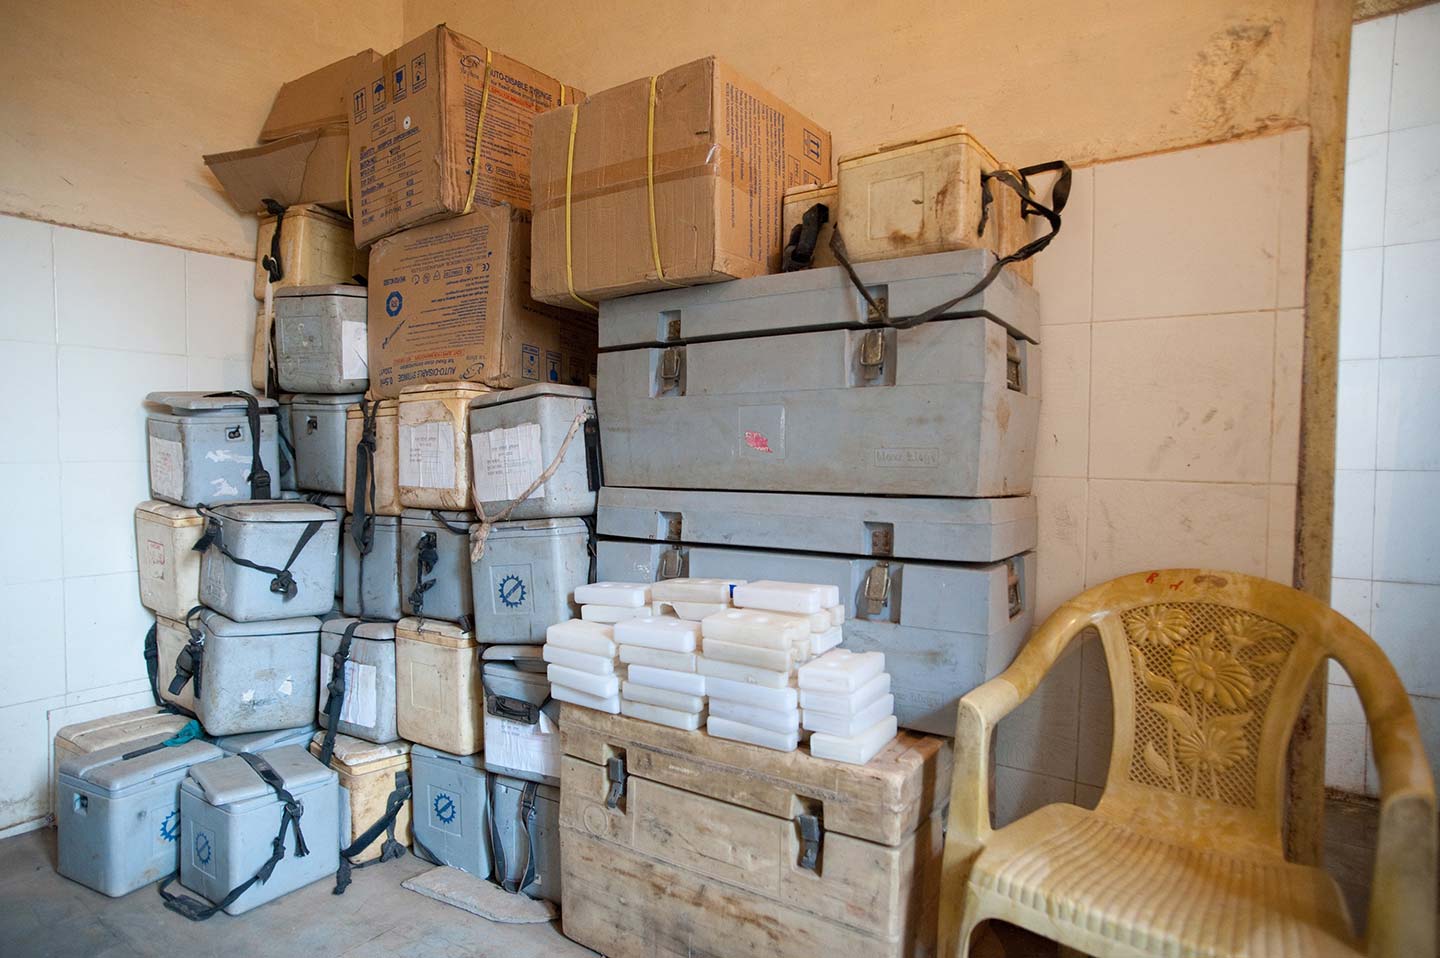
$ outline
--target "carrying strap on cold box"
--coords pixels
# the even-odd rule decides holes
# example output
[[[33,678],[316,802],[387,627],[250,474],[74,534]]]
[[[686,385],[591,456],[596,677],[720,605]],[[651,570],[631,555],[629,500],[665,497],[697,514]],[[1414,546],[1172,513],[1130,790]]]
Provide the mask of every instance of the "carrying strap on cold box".
[[[408,597],[413,615],[423,616],[424,596],[436,583],[436,578],[425,579],[435,569],[438,562],[438,535],[434,531],[423,533],[416,545],[416,576],[415,585]],[[468,536],[472,534],[469,526],[455,524],[446,519],[439,511],[431,509],[430,516],[450,533],[460,536]],[[470,616],[462,617],[461,625],[468,631],[470,627]]]
[[[352,881],[352,871],[404,857],[406,847],[395,838],[396,819],[407,801],[411,800],[413,789],[408,772],[403,769],[395,773],[395,787],[388,797],[385,812],[349,845],[340,851],[340,861],[336,875],[336,885],[331,894],[342,896]],[[352,859],[371,845],[383,832],[386,836],[380,856],[365,863],[356,863]]]
[[[542,712],[552,723],[558,723],[560,708],[560,702],[547,695],[545,699],[538,704],[516,697],[500,693],[482,670],[482,685],[486,710],[490,714],[500,718],[528,725],[537,725]]]
[[[964,292],[915,316],[896,318],[890,316],[885,304],[876,299],[861,280],[849,258],[838,225],[832,234],[830,246],[838,262],[868,305],[872,314],[883,325],[899,329],[913,328],[944,315],[961,302],[980,293],[993,283],[1005,266],[1031,258],[1046,248],[1060,231],[1061,214],[1067,203],[1071,187],[1072,171],[1065,161],[1058,160],[1013,170],[1002,169],[982,174],[982,213],[976,235],[983,231],[992,200],[991,181],[999,181],[1020,196],[1022,216],[1040,215],[1048,222],[1049,232],[1025,244],[1009,254],[998,258],[980,280]],[[1052,190],[1051,206],[1045,206],[1035,199],[1028,181],[1028,176],[1047,172],[1059,172]]]
[[[347,625],[332,660],[332,672],[327,687],[328,698],[324,710],[326,725],[320,758],[321,763],[328,767],[333,754],[335,741],[346,694],[346,667],[348,663],[355,634],[363,622],[358,620]]]
[[[471,469],[472,498],[474,499],[478,522],[470,531],[470,556],[472,563],[477,562],[484,556],[486,541],[494,525],[507,520],[512,512],[555,474],[563,460],[570,445],[587,421],[594,418],[593,412],[583,408],[575,416],[555,455],[543,471],[530,484],[527,488],[495,515],[487,515],[478,486],[477,470]],[[598,431],[594,439],[597,468],[591,473],[596,489],[600,480],[598,465]]]
[[[121,759],[128,760],[168,748],[182,745],[195,740],[205,740],[205,734],[198,720],[193,718],[177,731],[175,735],[159,743],[122,754]]]
[[[186,613],[184,623],[190,636],[188,642],[175,659],[173,675],[167,687],[168,693],[173,696],[179,696],[187,683],[193,683],[192,694],[197,701],[201,694],[205,640],[204,631],[198,624],[198,615],[205,608],[197,604]],[[158,685],[158,626],[153,626],[147,634],[145,654],[153,696],[157,705],[172,712],[194,718],[198,717],[194,712],[162,697]]]
[[[787,243],[783,251],[782,272],[796,271],[808,268],[812,265],[821,229],[829,220],[830,211],[826,204],[816,203],[806,210],[800,223],[793,227]]]
[[[351,523],[351,536],[357,548],[358,560],[357,580],[361,616],[365,614],[364,566],[366,558],[373,548],[376,504],[375,459],[377,444],[377,420],[380,401],[361,401],[362,425],[361,436],[356,446],[353,504],[354,511]]]
[[[281,228],[287,208],[271,198],[266,198],[261,201],[269,214],[275,216],[275,228],[271,239],[269,255],[262,257],[261,266],[266,272],[271,283],[280,282],[285,276],[280,252],[281,248]]]
[[[287,831],[293,827],[295,857],[300,858],[310,854],[300,828],[304,807],[285,787],[284,779],[262,756],[242,751],[239,755],[273,791],[283,806],[279,830],[272,844],[272,853],[256,874],[229,891],[218,903],[210,904],[186,895],[172,895],[165,890],[177,878],[174,873],[157,886],[166,908],[194,922],[204,921],[231,905],[254,884],[267,882],[274,869],[285,856],[285,840]]]
[[[206,518],[205,530],[192,549],[203,553],[212,545],[228,560],[240,566],[271,575],[270,591],[284,596],[285,602],[294,599],[298,593],[298,587],[290,568],[311,540],[329,520],[314,520],[306,523],[284,566],[280,568],[259,564],[233,554],[224,544],[221,525],[218,517],[208,506],[201,504],[196,507],[197,511]]]
[[[247,478],[251,488],[250,499],[267,500],[272,498],[271,478],[262,461],[261,448],[260,410],[258,398],[251,393],[241,390],[236,390],[207,394],[204,398],[240,398],[246,402],[246,413],[252,445],[252,456],[251,471]]]
[[[519,805],[520,824],[525,834],[526,865],[518,879],[509,878],[504,843],[494,809],[494,792],[497,784],[495,772],[486,772],[486,815],[492,852],[492,878],[507,892],[513,894],[522,892],[534,882],[536,875],[536,855],[534,833],[534,823],[537,812],[536,803],[538,783],[531,781],[524,782]]]

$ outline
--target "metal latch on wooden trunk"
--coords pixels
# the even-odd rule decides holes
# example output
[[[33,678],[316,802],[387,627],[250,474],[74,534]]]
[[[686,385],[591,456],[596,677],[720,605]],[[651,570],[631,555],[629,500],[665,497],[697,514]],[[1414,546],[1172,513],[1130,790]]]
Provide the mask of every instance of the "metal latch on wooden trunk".
[[[863,600],[865,613],[869,615],[875,615],[880,613],[888,598],[891,582],[889,566],[889,562],[881,562],[873,566],[866,575],[863,587]]]
[[[1021,392],[1023,388],[1021,373],[1021,361],[1018,340],[1011,338],[1007,340],[1007,388]]]
[[[862,339],[859,360],[863,372],[866,378],[872,378],[880,373],[884,366],[886,355],[886,348],[883,328],[875,328],[867,331]]]
[[[684,365],[684,346],[673,346],[663,349],[660,359],[660,380],[662,389],[679,387]]]
[[[800,868],[812,871],[816,870],[823,840],[823,824],[818,816],[806,813],[798,815],[795,820],[800,829],[801,851],[798,863]]]
[[[606,772],[609,785],[605,802],[607,808],[614,809],[618,807],[620,800],[624,795],[627,777],[624,759],[618,756],[608,759]]]
[[[661,554],[657,566],[657,580],[663,580],[681,577],[685,575],[685,556],[679,548],[672,548]]]
[[[1010,617],[1014,618],[1020,614],[1022,607],[1019,580],[1019,573],[1018,562],[1016,558],[1007,559],[1007,579],[1008,583],[1007,590]]]

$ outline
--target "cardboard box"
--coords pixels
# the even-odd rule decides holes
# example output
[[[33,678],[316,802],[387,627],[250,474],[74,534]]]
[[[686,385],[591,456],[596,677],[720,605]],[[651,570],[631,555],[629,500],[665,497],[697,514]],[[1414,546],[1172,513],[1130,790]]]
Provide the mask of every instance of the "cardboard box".
[[[275,290],[298,286],[337,285],[355,282],[354,277],[367,275],[368,254],[354,247],[352,225],[349,219],[320,206],[304,205],[288,209],[281,221],[279,254],[283,277],[273,285]],[[272,253],[277,217],[268,214],[260,217],[257,232],[257,248],[255,260],[254,297],[262,301],[269,274],[262,264]]]
[[[335,62],[282,85],[259,135],[260,142],[270,142],[296,133],[345,126],[348,121],[352,75],[381,61],[380,53],[372,49],[367,49]]]
[[[361,247],[396,231],[460,213],[479,205],[505,203],[528,211],[531,200],[529,169],[532,123],[536,114],[584,97],[582,92],[441,25],[383,57],[383,63],[357,73],[352,81],[349,119],[356,241]],[[479,139],[479,169],[472,185],[472,166],[482,105],[485,111]]]
[[[309,203],[325,206],[343,213],[345,209],[345,167],[348,136],[344,127],[296,134],[261,146],[205,156],[204,160],[237,208],[246,213],[265,212],[264,198],[272,199],[286,207]]]
[[[535,303],[529,296],[530,214],[504,204],[397,233],[375,243],[370,250],[368,333],[371,398],[397,398],[403,388],[430,382],[469,381],[501,389],[542,381],[586,385],[595,367],[597,328],[593,317]]]
[[[669,70],[654,79],[653,149],[649,147],[652,79],[640,79],[594,95],[582,104],[553,111],[536,119],[532,171],[535,217],[533,291],[537,300],[575,306],[567,279],[568,259],[577,296],[591,302],[678,285],[694,285],[778,271],[782,247],[781,206],[784,189],[806,182],[823,183],[831,178],[831,137],[826,130],[712,56]],[[569,254],[567,258],[567,195],[569,202]],[[570,160],[573,123],[573,166]]]

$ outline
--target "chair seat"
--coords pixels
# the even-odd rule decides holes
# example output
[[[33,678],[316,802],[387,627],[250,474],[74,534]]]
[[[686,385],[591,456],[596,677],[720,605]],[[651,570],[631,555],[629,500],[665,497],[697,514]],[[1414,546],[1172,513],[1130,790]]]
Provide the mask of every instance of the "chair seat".
[[[1073,805],[1050,805],[994,833],[976,859],[970,875],[971,891],[985,916],[1018,923],[1040,933],[1074,938],[1066,943],[1079,947],[1101,941],[1113,944],[1117,951],[1184,958],[1361,955],[1339,889],[1324,871],[1280,860],[1262,861],[1231,858],[1216,851],[1175,845],[1144,831]]]

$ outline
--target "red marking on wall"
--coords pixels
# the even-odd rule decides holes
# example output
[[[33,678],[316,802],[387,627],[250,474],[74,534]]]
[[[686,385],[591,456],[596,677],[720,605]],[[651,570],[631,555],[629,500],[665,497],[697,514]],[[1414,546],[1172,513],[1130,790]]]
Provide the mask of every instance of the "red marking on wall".
[[[766,436],[758,432],[746,430],[744,434],[744,440],[747,445],[760,452],[769,453],[773,453]]]

